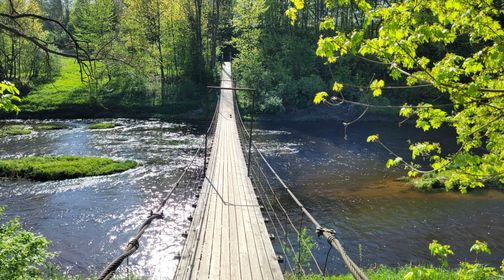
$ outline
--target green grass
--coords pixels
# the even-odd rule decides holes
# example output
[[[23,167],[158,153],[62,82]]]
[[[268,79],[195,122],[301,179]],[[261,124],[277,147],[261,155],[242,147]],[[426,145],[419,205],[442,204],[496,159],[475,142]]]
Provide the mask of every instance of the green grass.
[[[34,128],[38,130],[56,130],[67,129],[70,127],[68,126],[63,124],[55,123],[41,123],[43,124],[39,124],[33,125]]]
[[[22,102],[20,107],[22,111],[33,112],[55,110],[66,106],[83,105],[87,104],[89,100],[86,85],[81,80],[78,63],[69,58],[60,58],[61,67],[60,74],[54,82],[38,86],[22,99]]]
[[[12,136],[19,135],[26,135],[31,133],[32,132],[30,128],[24,125],[14,124],[7,124],[0,127],[0,137]]]
[[[42,156],[40,157],[28,157],[20,159],[14,159],[0,160],[0,177],[17,178],[23,178],[41,181],[54,180],[59,180],[89,176],[106,175],[121,172],[136,167],[137,163],[131,160],[123,161],[116,161],[108,158],[73,156]]]
[[[380,266],[375,268],[366,270],[365,273],[369,280],[403,280],[406,275],[416,269],[434,269],[428,278],[423,278],[421,279],[444,280],[453,280],[457,279],[456,270],[451,270],[439,268],[418,266],[406,266],[398,268],[393,268],[382,266]],[[314,275],[298,276],[294,276],[290,274],[286,274],[284,279],[291,280],[354,280],[353,276],[350,274],[340,275],[324,276],[313,274]],[[414,275],[412,279],[417,279]]]
[[[90,124],[88,128],[91,129],[106,129],[113,128],[117,126],[115,123],[107,122],[100,122],[96,123]]]

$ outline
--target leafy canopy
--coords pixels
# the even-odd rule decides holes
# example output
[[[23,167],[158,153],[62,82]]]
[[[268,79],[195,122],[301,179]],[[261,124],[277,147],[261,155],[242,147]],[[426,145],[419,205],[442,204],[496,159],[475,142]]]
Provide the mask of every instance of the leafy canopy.
[[[441,96],[446,96],[451,102],[450,106],[438,106],[424,102],[415,105],[405,104],[399,115],[408,118],[416,117],[416,127],[426,131],[439,128],[445,125],[453,127],[457,131],[458,152],[445,156],[439,155],[441,148],[438,143],[413,143],[410,148],[414,158],[421,156],[430,161],[430,169],[422,170],[419,165],[402,161],[412,176],[431,173],[441,178],[447,189],[457,187],[464,193],[468,187],[483,187],[489,184],[504,184],[504,32],[500,23],[504,14],[497,1],[489,0],[464,1],[460,0],[428,0],[424,1],[410,0],[395,1],[389,4],[378,4],[374,7],[364,0],[337,0],[338,5],[357,5],[364,17],[362,28],[343,33],[335,28],[336,16],[327,16],[320,25],[322,32],[318,42],[316,54],[333,64],[341,56],[351,55],[387,66],[391,79],[404,80],[407,86],[423,86],[435,88]],[[384,80],[373,80],[369,87],[374,96],[380,96],[386,88]],[[285,13],[295,23],[297,11],[305,6],[298,1]],[[326,8],[334,8],[336,0],[324,0]],[[318,93],[314,103],[321,103],[327,97]],[[375,37],[368,38],[365,34],[372,34],[378,24],[379,28]],[[335,92],[339,91],[343,86],[337,86]]]

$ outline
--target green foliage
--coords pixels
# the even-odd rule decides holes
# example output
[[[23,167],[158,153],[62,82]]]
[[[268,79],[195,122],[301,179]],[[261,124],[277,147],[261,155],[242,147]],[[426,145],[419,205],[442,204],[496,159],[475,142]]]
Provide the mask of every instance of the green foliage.
[[[377,97],[382,95],[382,89],[384,86],[384,81],[382,80],[375,80],[371,83],[370,88],[373,92],[373,96]]]
[[[43,156],[41,157],[29,157],[18,159],[14,159],[0,160],[0,177],[19,178],[24,178],[43,181],[52,180],[60,180],[88,176],[93,176],[106,175],[121,172],[136,167],[137,163],[130,160],[122,161],[118,161],[106,158],[94,157],[70,156]]]
[[[42,279],[43,273],[42,267],[46,265],[48,260],[56,255],[48,252],[48,247],[50,242],[41,235],[30,232],[23,229],[18,218],[10,220],[3,222],[0,226],[0,279],[24,280],[27,279]],[[0,217],[4,215],[4,209],[0,207]]]
[[[376,61],[382,66],[383,71],[388,70],[392,80],[404,81],[409,86],[418,85],[431,86],[440,97],[451,102],[451,106],[438,107],[435,103],[421,102],[414,106],[406,104],[400,112],[403,117],[416,117],[416,126],[424,131],[435,129],[448,125],[455,129],[461,150],[451,155],[436,155],[441,148],[428,145],[421,147],[412,145],[413,158],[420,154],[428,157],[431,162],[431,171],[444,178],[446,189],[457,188],[464,193],[469,188],[483,187],[488,184],[504,183],[504,161],[501,156],[504,150],[502,107],[504,107],[504,52],[503,46],[504,31],[499,20],[504,14],[497,1],[443,1],[433,0],[417,2],[405,0],[387,4],[375,3],[373,8],[365,1],[356,1],[362,20],[362,27],[348,30],[334,29],[332,24],[338,21],[337,17],[326,17],[319,27],[326,31],[319,39],[316,54],[332,64],[346,56],[365,57],[365,62]],[[386,87],[384,80],[375,79],[368,87],[374,96],[381,96]],[[416,165],[406,165],[414,177],[418,174]],[[290,12],[292,21],[296,19],[294,15],[299,14],[301,8],[293,7],[295,13]],[[337,2],[330,0],[325,0],[326,7],[334,7]],[[338,1],[338,5],[350,5],[350,1]]]
[[[366,141],[369,143],[370,142],[375,142],[379,141],[379,136],[377,133],[376,135],[372,135],[368,137]]]
[[[290,247],[283,243],[281,244],[284,249],[289,256],[293,260],[294,268],[294,275],[299,276],[304,274],[303,271],[308,271],[311,257],[311,250],[315,247],[316,243],[313,241],[312,236],[307,233],[307,229],[303,228],[299,233],[298,237],[299,243],[299,247],[297,252],[292,250]]]
[[[100,129],[107,129],[116,127],[116,125],[115,123],[107,122],[97,122],[99,123],[94,123],[89,125],[88,128],[91,129],[95,130],[95,129],[99,130]]]
[[[454,255],[454,252],[449,248],[452,246],[447,245],[443,245],[438,243],[437,240],[433,240],[429,245],[429,250],[432,256],[436,256],[440,262],[442,266],[443,267],[447,267],[448,263],[447,259],[449,255]]]
[[[315,96],[313,100],[314,105],[315,104],[319,104],[323,102],[328,97],[328,93],[326,92],[318,92]]]
[[[4,111],[8,112],[12,111],[19,112],[19,109],[15,102],[20,102],[21,100],[19,96],[20,92],[19,91],[15,86],[15,85],[9,82],[5,81],[1,82],[0,83],[0,111]]]
[[[460,267],[457,273],[457,279],[464,280],[481,280],[490,279],[494,277],[492,276],[497,276],[498,274],[495,269],[496,268],[486,266],[478,263],[473,264],[465,262],[461,262]]]
[[[52,82],[35,87],[24,99],[20,107],[22,111],[33,112],[51,111],[72,106],[81,106],[87,104],[88,100],[85,95],[86,91],[85,83],[84,85],[81,80],[80,69],[78,63],[71,59],[65,58],[60,58],[61,70],[61,74]]]
[[[26,135],[31,133],[32,132],[28,127],[24,125],[12,124],[7,124],[0,127],[0,137],[12,136],[19,135]]]
[[[489,248],[487,243],[486,242],[482,242],[478,240],[476,240],[475,244],[472,245],[470,249],[470,252],[475,252],[476,254],[485,253],[489,255],[491,255],[491,251]]]
[[[364,272],[369,280],[399,280],[408,279],[405,277],[414,277],[409,279],[418,280],[457,280],[457,271],[427,266],[415,266],[407,265],[396,268],[383,266],[379,266],[365,270]],[[323,276],[315,274],[299,275],[286,274],[284,279],[291,280],[297,279],[308,280],[353,280],[354,278],[351,274]],[[428,270],[429,272],[429,278],[424,278]]]

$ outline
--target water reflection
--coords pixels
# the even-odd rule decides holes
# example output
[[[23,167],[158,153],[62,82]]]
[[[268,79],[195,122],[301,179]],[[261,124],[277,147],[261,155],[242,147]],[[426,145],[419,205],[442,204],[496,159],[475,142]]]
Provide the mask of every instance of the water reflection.
[[[349,129],[348,140],[344,140],[342,126],[332,122],[311,123],[264,123],[260,126],[266,131],[273,129],[290,132],[281,134],[257,133],[258,140],[267,152],[267,156],[281,176],[288,181],[300,199],[324,225],[334,228],[350,254],[364,266],[376,264],[396,265],[414,263],[431,263],[436,261],[429,254],[427,247],[431,240],[436,239],[443,243],[451,244],[456,254],[455,260],[474,260],[474,255],[469,254],[469,249],[476,239],[485,240],[493,251],[491,256],[480,256],[479,260],[498,267],[504,255],[504,193],[496,190],[475,191],[468,195],[442,192],[429,194],[415,191],[395,178],[406,175],[402,169],[386,170],[385,163],[390,155],[376,145],[366,143],[366,138],[371,134],[379,133],[382,140],[395,151],[406,158],[409,153],[407,140],[420,141],[429,138],[440,141],[447,152],[455,150],[453,135],[448,132],[423,134],[409,125],[398,130],[396,125],[378,122],[360,122]],[[287,153],[274,153],[276,146],[295,147],[295,151]],[[358,245],[363,247],[362,260],[359,260]],[[341,271],[342,265],[339,260],[337,270]]]
[[[465,196],[454,193],[426,194],[412,191],[409,187],[394,179],[403,175],[402,169],[386,170],[384,162],[390,156],[376,145],[367,144],[365,140],[369,134],[379,133],[383,141],[403,156],[408,153],[406,139],[411,138],[433,137],[448,145],[447,150],[454,149],[448,134],[419,135],[412,127],[397,131],[396,126],[375,122],[359,123],[350,128],[347,142],[343,138],[342,129],[333,123],[263,123],[257,133],[258,144],[281,176],[289,182],[300,199],[325,226],[334,228],[350,254],[361,264],[367,266],[377,263],[391,265],[433,262],[426,247],[433,238],[452,245],[458,260],[473,259],[467,250],[476,239],[487,241],[493,252],[491,256],[480,256],[481,261],[497,266],[503,257],[504,247],[504,193],[497,191],[474,192]],[[0,180],[0,205],[6,205],[8,217],[20,216],[25,227],[43,234],[53,242],[52,249],[61,253],[55,260],[70,274],[96,274],[111,260],[119,254],[153,206],[162,198],[202,141],[201,131],[204,127],[151,120],[118,119],[119,127],[103,130],[88,130],[89,120],[60,121],[71,127],[63,130],[40,131],[30,135],[0,138],[0,154],[2,158],[49,154],[68,154],[106,156],[121,159],[134,159],[142,164],[137,168],[115,175],[48,182],[16,181]],[[182,188],[168,203],[165,209],[166,219],[155,221],[141,240],[141,247],[130,259],[130,267],[122,266],[120,272],[130,271],[156,279],[169,279],[174,273],[177,263],[174,257],[181,249],[184,241],[182,234],[189,226],[187,218],[192,209],[195,190]],[[341,262],[334,262],[337,257],[333,254],[334,271],[341,271]],[[359,243],[363,248],[362,260],[357,256]],[[287,204],[289,198],[282,196]]]
[[[134,159],[141,163],[138,168],[109,176],[91,177],[60,181],[41,182],[0,180],[0,205],[7,205],[7,217],[20,216],[25,227],[43,234],[53,242],[52,250],[60,252],[56,260],[69,274],[95,274],[105,267],[106,263],[118,255],[152,208],[156,206],[202,142],[200,128],[191,125],[170,123],[154,120],[149,121],[121,119],[113,121],[121,125],[112,129],[88,130],[89,120],[64,121],[70,129],[37,132],[30,135],[11,137],[0,139],[0,153],[3,159],[30,155],[61,154],[104,156],[120,159]],[[181,189],[169,202],[164,211],[167,219],[155,221],[141,240],[142,245],[138,252],[130,258],[129,271],[159,279],[169,278],[174,273],[177,262],[174,258],[183,244],[182,232],[188,227],[187,217],[191,210],[195,190]],[[124,273],[127,267],[123,266],[119,273]]]

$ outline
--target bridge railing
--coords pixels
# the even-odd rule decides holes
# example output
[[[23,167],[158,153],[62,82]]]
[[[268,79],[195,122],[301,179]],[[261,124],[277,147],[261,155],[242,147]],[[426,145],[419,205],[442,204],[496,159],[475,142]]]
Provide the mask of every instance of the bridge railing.
[[[249,163],[249,176],[252,181],[261,208],[276,251],[281,255],[279,261],[283,262],[281,266],[284,272],[297,275],[338,273],[334,268],[336,259],[341,259],[350,273],[358,280],[367,280],[366,275],[348,255],[338,239],[334,230],[322,226],[311,214],[295,195],[273,168],[254,141],[250,141],[251,136],[241,116],[237,97],[235,93],[234,103],[235,117],[244,155]],[[338,252],[337,256],[334,251]]]
[[[215,110],[211,121],[208,128],[205,133],[204,142],[199,145],[188,164],[184,168],[176,181],[168,190],[159,203],[157,207],[152,209],[133,237],[126,245],[125,249],[115,259],[111,261],[98,277],[98,280],[107,280],[112,278],[125,259],[128,263],[128,258],[140,248],[140,239],[154,220],[160,219],[171,218],[165,216],[163,210],[169,201],[177,192],[181,192],[185,193],[190,192],[195,196],[199,193],[205,177],[205,172],[209,154],[212,148],[215,133],[217,125],[217,118],[220,102],[220,98],[218,98]],[[203,161],[202,165],[199,160]]]

